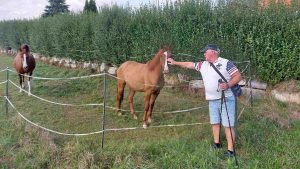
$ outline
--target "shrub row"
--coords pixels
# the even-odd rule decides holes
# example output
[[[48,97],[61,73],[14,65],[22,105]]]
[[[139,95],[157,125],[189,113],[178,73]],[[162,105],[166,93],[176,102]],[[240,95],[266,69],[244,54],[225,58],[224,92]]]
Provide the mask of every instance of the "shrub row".
[[[226,2],[222,1],[214,7],[209,0],[186,0],[167,4],[161,7],[146,5],[137,9],[116,6],[108,7],[101,7],[98,14],[93,13],[65,14],[31,20],[0,21],[0,47],[4,48],[8,46],[18,48],[21,43],[28,43],[34,52],[41,53],[46,56],[67,57],[80,61],[109,62],[117,65],[127,60],[135,60],[141,62],[148,60],[159,48],[160,44],[170,44],[175,54],[175,59],[183,61],[196,61],[203,57],[199,49],[208,43],[215,43],[219,45],[222,51],[222,56],[236,61],[251,60],[253,70],[258,78],[273,83],[288,79],[300,79],[300,45],[299,41],[300,29],[299,3],[294,3],[291,7],[279,4],[272,4],[267,8],[260,7],[255,1]],[[190,55],[181,55],[177,53],[185,53]]]

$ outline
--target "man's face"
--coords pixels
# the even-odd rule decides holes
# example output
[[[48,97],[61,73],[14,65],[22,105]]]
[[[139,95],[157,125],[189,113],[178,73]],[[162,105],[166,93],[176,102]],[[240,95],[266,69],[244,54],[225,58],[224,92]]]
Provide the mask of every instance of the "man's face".
[[[211,50],[207,50],[204,54],[206,61],[211,62],[213,62],[215,59],[217,55],[217,51]]]

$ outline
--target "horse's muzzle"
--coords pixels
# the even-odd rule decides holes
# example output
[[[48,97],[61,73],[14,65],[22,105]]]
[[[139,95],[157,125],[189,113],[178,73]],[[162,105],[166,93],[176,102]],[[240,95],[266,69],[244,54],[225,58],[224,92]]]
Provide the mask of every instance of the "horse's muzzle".
[[[165,74],[169,73],[169,69],[165,70],[163,70],[163,74]]]
[[[24,70],[27,71],[28,70],[28,66],[23,67]]]

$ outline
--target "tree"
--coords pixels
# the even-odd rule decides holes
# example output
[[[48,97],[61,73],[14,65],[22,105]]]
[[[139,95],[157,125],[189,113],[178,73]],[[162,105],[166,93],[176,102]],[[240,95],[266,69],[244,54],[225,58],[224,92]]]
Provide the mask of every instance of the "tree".
[[[85,3],[83,11],[87,12],[88,10],[89,12],[89,2],[90,1],[86,0]]]
[[[98,12],[95,0],[86,0],[85,3],[85,5],[83,11],[86,12],[92,12],[97,13]]]
[[[52,16],[56,14],[68,13],[69,11],[68,7],[70,6],[65,4],[65,0],[49,0],[47,1],[51,4],[46,6],[43,14],[41,15],[44,17]]]
[[[90,0],[89,7],[90,11],[96,13],[98,12],[95,0]]]

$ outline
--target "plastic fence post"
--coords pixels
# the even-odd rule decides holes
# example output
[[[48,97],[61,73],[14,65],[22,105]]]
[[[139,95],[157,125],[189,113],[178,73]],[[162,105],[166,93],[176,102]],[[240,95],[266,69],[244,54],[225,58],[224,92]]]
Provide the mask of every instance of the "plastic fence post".
[[[104,75],[104,89],[103,104],[103,110],[102,125],[102,150],[104,146],[104,139],[105,125],[105,119],[106,105],[106,72]]]
[[[8,82],[9,78],[9,69],[7,66],[6,71],[6,114],[8,114],[8,99],[7,101],[8,97],[8,86],[9,80]]]
[[[252,76],[251,71],[251,61],[249,61],[249,65],[250,63],[249,68],[249,74],[250,80],[249,78],[249,83],[250,87],[249,85],[250,89],[250,106],[253,107],[253,102],[252,87],[252,83],[251,85],[252,81],[251,83],[252,79],[252,78],[251,74]]]

